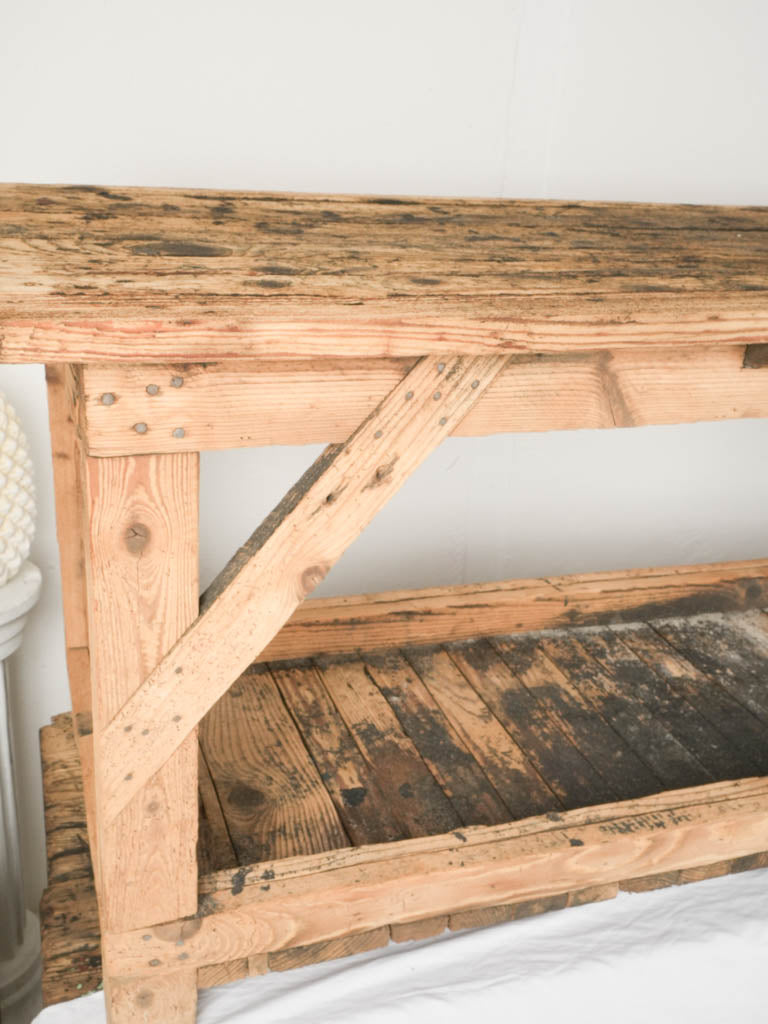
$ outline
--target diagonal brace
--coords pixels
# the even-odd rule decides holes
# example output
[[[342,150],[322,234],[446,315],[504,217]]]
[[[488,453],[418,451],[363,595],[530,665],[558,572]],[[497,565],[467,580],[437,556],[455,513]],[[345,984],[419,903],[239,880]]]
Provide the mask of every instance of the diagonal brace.
[[[213,705],[265,647],[352,542],[418,466],[461,421],[508,361],[507,355],[423,357],[343,444],[329,446],[229,563],[205,594],[201,613],[99,736],[102,771],[97,781],[98,797],[105,824],[111,823],[175,751]]]

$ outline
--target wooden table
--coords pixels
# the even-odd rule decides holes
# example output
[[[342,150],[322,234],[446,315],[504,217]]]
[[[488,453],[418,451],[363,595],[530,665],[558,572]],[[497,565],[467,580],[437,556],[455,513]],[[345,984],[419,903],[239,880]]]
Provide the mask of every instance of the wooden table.
[[[78,187],[0,186],[0,360],[47,364],[70,687],[96,882],[109,1021],[193,1021],[198,983],[271,967],[286,950],[342,943],[348,953],[378,938],[419,936],[454,922],[493,921],[490,909],[577,892],[612,893],[623,880],[733,864],[768,849],[768,786],[759,742],[768,711],[762,680],[768,581],[766,561],[503,583],[304,602],[337,559],[426,456],[449,434],[628,426],[768,415],[768,211],[761,209],[590,203],[332,197]],[[198,583],[198,451],[213,448],[318,441],[330,444],[200,598]],[[741,616],[722,633],[716,619],[673,621],[666,647],[634,651],[656,682],[672,686],[688,717],[658,726],[659,706],[635,708],[638,668],[630,656],[589,650],[581,634],[557,634],[565,648],[529,650],[477,638],[596,622],[653,620],[723,609]],[[716,771],[693,748],[704,719],[719,737],[726,718],[756,740],[737,770],[733,741]],[[671,772],[681,756],[669,735],[703,771]],[[619,755],[634,766],[623,782],[607,768]],[[664,733],[667,751],[654,766],[647,751]],[[711,682],[706,712],[696,703],[697,682]],[[634,716],[650,732],[626,732]],[[601,768],[592,763],[613,736]]]

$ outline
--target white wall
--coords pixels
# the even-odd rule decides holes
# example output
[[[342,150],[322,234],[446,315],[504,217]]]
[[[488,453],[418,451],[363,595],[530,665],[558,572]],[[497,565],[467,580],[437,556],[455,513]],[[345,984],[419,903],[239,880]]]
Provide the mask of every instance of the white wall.
[[[395,0],[376,5],[359,0],[209,0],[134,0],[129,4],[106,0],[3,0],[0,17],[0,180],[13,181],[685,201],[768,204],[768,60],[768,6],[761,0]],[[616,567],[754,557],[768,552],[768,421],[447,441],[327,578],[321,592],[332,593]],[[16,402],[31,440],[37,465],[41,513],[34,556],[46,575],[43,599],[14,665],[14,708],[28,898],[35,905],[45,874],[36,729],[69,703],[66,688],[43,377],[39,367],[1,368],[0,386]],[[203,457],[202,574],[208,580],[315,454],[310,448],[236,451]]]

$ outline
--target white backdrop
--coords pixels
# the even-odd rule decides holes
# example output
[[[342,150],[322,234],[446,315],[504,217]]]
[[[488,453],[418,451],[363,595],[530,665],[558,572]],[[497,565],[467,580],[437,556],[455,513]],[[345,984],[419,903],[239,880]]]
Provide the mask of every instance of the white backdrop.
[[[761,0],[441,0],[314,0],[131,0],[2,0],[0,7],[0,181],[44,182],[768,204],[768,6]],[[768,421],[447,441],[327,577],[325,594],[551,573],[768,555]],[[1,367],[0,386],[16,404],[28,432],[38,470],[40,520],[34,555],[45,576],[43,599],[13,667],[15,723],[28,902],[36,906],[45,873],[36,729],[68,705],[43,375],[40,367]],[[205,455],[202,465],[202,576],[206,582],[311,459],[317,448],[245,450]]]

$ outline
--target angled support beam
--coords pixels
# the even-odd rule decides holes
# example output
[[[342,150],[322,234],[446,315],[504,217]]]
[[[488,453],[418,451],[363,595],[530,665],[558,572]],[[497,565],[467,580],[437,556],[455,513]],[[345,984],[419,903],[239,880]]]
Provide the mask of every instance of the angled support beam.
[[[506,364],[508,358],[495,355],[471,358],[452,356],[422,358],[343,445],[330,445],[220,574],[204,597],[202,612],[100,735],[101,809],[106,824],[112,821],[193,731],[201,718],[266,646],[298,606],[414,470],[448,436]]]

